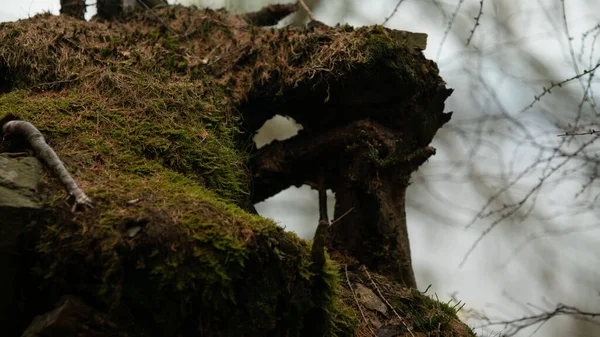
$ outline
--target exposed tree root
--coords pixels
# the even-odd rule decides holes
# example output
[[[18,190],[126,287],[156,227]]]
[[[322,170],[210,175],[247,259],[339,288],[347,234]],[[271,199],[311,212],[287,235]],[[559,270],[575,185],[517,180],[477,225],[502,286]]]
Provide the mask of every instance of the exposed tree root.
[[[28,122],[17,120],[11,120],[2,124],[2,133],[4,137],[8,137],[17,135],[25,138],[38,158],[48,167],[51,173],[57,177],[65,187],[70,195],[75,198],[75,203],[72,208],[72,212],[76,210],[78,206],[88,207],[92,207],[92,201],[77,184],[68,172],[63,164],[55,152],[46,142],[40,131],[32,124]]]

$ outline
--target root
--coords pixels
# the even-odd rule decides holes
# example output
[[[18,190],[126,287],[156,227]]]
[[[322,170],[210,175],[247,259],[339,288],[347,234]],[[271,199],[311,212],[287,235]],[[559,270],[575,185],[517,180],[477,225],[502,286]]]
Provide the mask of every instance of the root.
[[[92,199],[87,196],[70,175],[61,161],[55,152],[46,142],[42,134],[35,126],[28,122],[17,120],[12,120],[3,124],[2,131],[5,137],[15,135],[23,136],[27,141],[36,155],[49,169],[54,176],[58,177],[67,190],[69,194],[75,198],[75,203],[72,208],[73,212],[80,206],[92,208]]]

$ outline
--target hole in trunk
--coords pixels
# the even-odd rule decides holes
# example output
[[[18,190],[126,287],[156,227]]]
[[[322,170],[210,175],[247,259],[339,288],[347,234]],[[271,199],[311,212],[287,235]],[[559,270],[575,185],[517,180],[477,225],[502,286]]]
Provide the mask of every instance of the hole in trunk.
[[[261,215],[273,219],[281,226],[287,230],[295,233],[300,237],[307,240],[312,240],[319,220],[318,197],[318,192],[311,189],[308,185],[304,185],[299,188],[292,186],[269,198],[255,205],[257,212]],[[327,190],[327,200],[328,216],[330,220],[333,219],[333,215],[335,204],[335,195],[331,190]]]
[[[298,134],[299,130],[303,130],[303,126],[297,123],[293,118],[276,114],[274,117],[268,120],[258,129],[256,134],[253,139],[258,149],[270,143],[275,140],[282,141],[293,137]]]

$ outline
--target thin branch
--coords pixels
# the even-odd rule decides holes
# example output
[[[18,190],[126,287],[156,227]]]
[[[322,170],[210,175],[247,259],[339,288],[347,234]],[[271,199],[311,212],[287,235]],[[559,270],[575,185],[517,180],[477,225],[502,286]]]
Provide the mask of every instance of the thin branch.
[[[441,42],[440,41],[440,46],[437,52],[436,57],[436,62],[439,61],[439,57],[440,57],[443,46],[447,38],[455,20],[457,15],[461,8],[464,2],[464,0],[459,0],[459,1],[449,21]]]
[[[394,10],[392,12],[389,16],[385,18],[384,23],[383,21],[382,26],[385,26],[390,19],[397,13],[399,6],[406,0],[399,0],[395,6]]]
[[[310,21],[316,21],[312,13],[309,8],[303,0],[298,0],[298,4],[300,4],[307,14],[308,18],[309,16]]]
[[[561,316],[568,316],[589,321],[596,318],[600,317],[600,312],[591,312],[583,311],[575,307],[558,304],[556,308],[552,311],[544,312],[540,314],[532,315],[513,320],[495,321],[487,321],[489,322],[481,327],[499,326],[500,325],[506,328],[511,327],[511,329],[503,332],[503,336],[508,337],[515,336],[522,330],[535,325],[542,325],[544,324],[554,317]]]
[[[534,99],[531,103],[520,110],[519,113],[523,113],[533,107],[538,100],[539,102],[541,98],[547,94],[551,93],[551,90],[557,87],[562,87],[562,85],[566,84],[572,81],[580,78],[593,72],[600,67],[600,61],[594,67],[588,70],[585,70],[581,73],[557,83],[551,82],[549,83],[551,84],[549,88],[544,87],[542,92],[534,97]]]
[[[480,19],[483,13],[483,7],[484,3],[483,0],[480,0],[480,4],[479,11],[477,15],[474,19],[475,19],[475,22],[473,27],[470,32],[470,34],[467,40],[466,45],[467,46],[469,45],[474,35],[476,29],[480,24]]]
[[[564,29],[568,44],[569,48],[569,51],[575,73],[577,74],[580,72],[575,55],[573,44],[569,29],[565,4],[565,0],[561,0],[562,13]],[[580,84],[586,95],[589,90],[589,87],[587,90],[584,84],[580,79],[579,81]],[[591,101],[589,103],[591,108],[595,111],[595,102]]]
[[[347,215],[352,211],[355,209],[354,206],[352,207],[339,217],[335,219],[335,220],[331,222],[331,225],[333,225],[335,224]]]
[[[593,135],[599,133],[600,133],[600,131],[594,129],[590,129],[590,130],[583,132],[565,132],[567,133],[556,135],[559,137],[573,136],[588,135]]]
[[[503,207],[502,210],[508,210],[499,218],[494,221],[484,230],[470,247],[460,263],[459,267],[463,266],[470,255],[487,234],[489,234],[496,226],[509,217],[515,214],[525,203],[530,197],[539,191],[546,180],[570,161],[570,160],[578,155],[585,150],[588,146],[596,141],[600,136],[600,135],[595,135],[595,136],[583,144],[576,150],[572,153],[562,155],[567,157],[560,163],[554,167],[552,167],[541,177],[536,185],[518,202],[512,205]]]

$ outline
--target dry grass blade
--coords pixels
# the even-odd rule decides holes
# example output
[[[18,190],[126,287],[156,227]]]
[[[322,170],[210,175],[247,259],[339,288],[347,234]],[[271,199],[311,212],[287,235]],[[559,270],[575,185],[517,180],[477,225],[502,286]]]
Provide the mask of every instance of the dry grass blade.
[[[362,317],[366,324],[366,325],[374,336],[378,336],[376,334],[370,326],[368,321],[360,304],[357,297],[355,292],[349,279],[347,268],[347,265],[344,265],[345,274],[348,286],[358,307]]]
[[[362,267],[364,271],[367,275],[370,281],[377,291],[379,295],[391,309],[397,317],[407,329],[411,336],[415,337],[415,336],[410,328],[404,321],[395,309],[383,295],[376,283],[374,281],[370,274],[365,266],[362,266]]]

